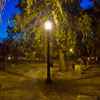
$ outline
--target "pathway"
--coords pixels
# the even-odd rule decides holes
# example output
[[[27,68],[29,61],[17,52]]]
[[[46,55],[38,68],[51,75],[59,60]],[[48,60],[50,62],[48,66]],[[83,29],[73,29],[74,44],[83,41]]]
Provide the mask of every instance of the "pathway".
[[[40,67],[36,68],[29,72],[24,75],[27,77],[24,77],[20,78],[20,79],[17,85],[14,93],[13,94],[12,100],[43,100],[41,94],[37,85],[37,79],[38,73],[42,70],[44,69],[42,68],[38,68]]]

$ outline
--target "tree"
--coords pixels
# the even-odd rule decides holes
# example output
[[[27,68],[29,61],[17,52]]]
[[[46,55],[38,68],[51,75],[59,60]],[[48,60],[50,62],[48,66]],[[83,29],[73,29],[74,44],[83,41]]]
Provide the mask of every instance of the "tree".
[[[99,56],[100,56],[100,45],[99,47],[100,43],[100,36],[99,35],[100,31],[99,26],[100,28],[100,16],[99,18],[100,10],[100,1],[98,0],[98,2],[95,2],[95,0],[93,0],[94,2],[94,9],[92,10],[90,15],[93,21],[92,22],[93,26],[92,24],[92,32],[93,30],[92,35],[92,39],[93,43],[92,50],[92,55]]]
[[[4,7],[6,3],[6,0],[0,0],[0,22],[1,20],[1,14]]]
[[[88,47],[88,51],[89,53],[87,54],[92,55],[96,55],[96,56],[100,54],[98,53],[97,55],[97,52],[99,52],[99,46],[97,46],[99,42],[98,40],[99,40],[98,32],[99,33],[98,29],[99,31],[98,27],[100,23],[100,19],[99,16],[100,12],[100,8],[99,4],[100,6],[100,1],[98,1],[92,0],[94,5],[93,8],[86,10],[85,13],[87,13],[89,18],[90,18],[91,25],[89,26],[91,26],[90,29],[91,29],[90,32],[90,33],[87,40],[85,41],[88,41],[84,44]]]
[[[92,20],[87,13],[83,13],[85,14],[82,14],[78,20],[78,24],[76,25],[78,25],[78,29],[82,34],[82,45],[83,43],[82,47],[84,44],[84,48],[85,47],[83,51],[85,52],[83,54],[86,56],[90,55],[89,54],[89,48],[91,44],[90,45],[91,41],[91,31],[92,29],[91,28]],[[80,40],[80,42],[81,42],[81,41]],[[86,50],[85,51],[85,49],[86,49]]]
[[[53,35],[53,39],[49,40],[54,44],[56,44],[56,51],[59,52],[59,56],[61,64],[61,70],[65,70],[66,69],[65,65],[64,54],[65,51],[68,51],[69,47],[71,47],[75,49],[76,51],[76,47],[75,47],[78,34],[81,32],[83,45],[86,44],[86,50],[89,51],[88,48],[89,44],[87,43],[89,42],[91,37],[90,33],[91,29],[91,19],[89,15],[85,12],[84,14],[84,11],[80,11],[76,8],[81,6],[79,6],[79,1],[69,0],[28,0],[22,1],[24,0],[19,0],[19,2],[17,6],[15,7],[20,8],[21,12],[22,13],[16,14],[10,19],[10,23],[11,22],[17,23],[13,25],[13,29],[15,36],[20,36],[16,38],[18,39],[17,40],[20,46],[21,46],[24,48],[28,48],[33,47],[37,52],[39,48],[43,48],[42,50],[45,52],[44,50],[45,46],[42,44],[46,44],[46,35],[44,27],[44,22],[47,20],[51,20],[53,24],[54,28],[52,31],[53,34],[50,37]],[[28,45],[26,46],[29,42],[31,46],[29,47]],[[54,45],[53,47],[55,47]],[[85,26],[87,27],[84,27]]]
[[[66,19],[66,13],[62,10],[61,6],[61,2],[58,1],[60,0],[55,1],[55,0],[52,1],[48,0],[43,1],[41,0],[40,1],[36,0],[36,2],[32,2],[32,0],[31,1],[27,0],[28,1],[22,1],[20,0],[18,5],[16,6],[19,7],[22,12],[21,14],[18,14],[14,16],[14,22],[18,24],[14,25],[14,30],[18,31],[19,29],[21,34],[21,35],[25,36],[25,42],[27,37],[29,39],[32,33],[34,33],[34,37],[30,38],[32,39],[36,41],[37,41],[37,43],[36,42],[32,44],[35,44],[34,48],[36,48],[36,44],[40,43],[39,44],[41,48],[42,47],[44,47],[41,45],[45,44],[44,40],[46,41],[45,39],[46,35],[44,30],[43,23],[48,19],[52,20],[56,25],[56,31],[53,31],[55,34],[56,32],[57,44],[60,52],[62,48],[60,45],[66,38],[66,30],[65,30],[68,25],[68,23]],[[60,55],[62,54],[64,53],[60,53]],[[64,63],[63,68],[65,65]],[[61,60],[64,61],[64,60],[65,59]],[[23,18],[24,16],[24,20]],[[12,21],[11,19],[10,21]],[[59,24],[58,22],[59,20]],[[64,55],[63,56],[64,58]]]

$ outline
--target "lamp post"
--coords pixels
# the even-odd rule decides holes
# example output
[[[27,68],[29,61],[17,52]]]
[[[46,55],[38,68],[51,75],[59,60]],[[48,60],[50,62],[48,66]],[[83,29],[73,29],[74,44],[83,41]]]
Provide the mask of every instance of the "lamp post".
[[[50,21],[46,21],[45,23],[45,27],[47,31],[47,77],[46,82],[47,84],[51,84],[50,71],[50,48],[49,37],[49,33],[51,29],[51,25],[52,25]]]

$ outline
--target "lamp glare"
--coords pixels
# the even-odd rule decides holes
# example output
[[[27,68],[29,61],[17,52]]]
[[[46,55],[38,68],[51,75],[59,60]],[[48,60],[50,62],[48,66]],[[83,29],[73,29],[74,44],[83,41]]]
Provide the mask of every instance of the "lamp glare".
[[[50,30],[51,28],[51,22],[50,21],[46,21],[45,26],[46,30]]]
[[[70,52],[72,52],[73,51],[71,47]]]

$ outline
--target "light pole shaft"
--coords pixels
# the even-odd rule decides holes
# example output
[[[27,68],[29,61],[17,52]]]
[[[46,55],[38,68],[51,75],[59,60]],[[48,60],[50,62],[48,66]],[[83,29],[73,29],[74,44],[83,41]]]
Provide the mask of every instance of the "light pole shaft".
[[[49,36],[49,32],[47,32],[47,82],[48,84],[51,83],[50,72],[50,46],[49,39],[50,41]]]
[[[50,76],[50,49],[49,36],[49,31],[47,34],[47,77],[49,80]]]

